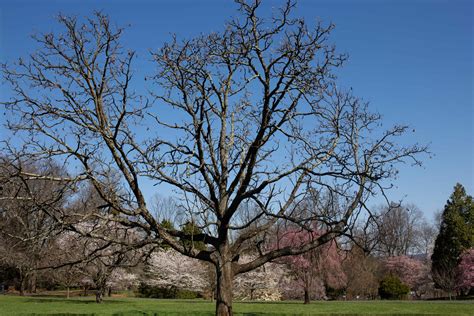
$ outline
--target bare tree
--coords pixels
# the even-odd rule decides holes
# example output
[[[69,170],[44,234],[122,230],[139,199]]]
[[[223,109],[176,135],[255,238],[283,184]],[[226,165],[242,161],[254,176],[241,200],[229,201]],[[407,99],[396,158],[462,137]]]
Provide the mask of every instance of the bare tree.
[[[410,204],[405,205],[401,204],[391,203],[390,205],[382,207],[377,211],[373,221],[372,220],[368,234],[372,244],[370,248],[373,248],[378,255],[385,256],[399,256],[416,254],[419,251],[425,251],[429,245],[429,231],[426,226],[427,222],[423,219],[423,215],[419,209],[415,206]]]
[[[18,272],[20,295],[23,295],[25,291],[30,292],[36,292],[36,281],[38,271],[42,264],[51,253],[56,238],[62,228],[53,218],[65,204],[65,196],[69,189],[65,182],[51,180],[55,178],[62,178],[65,174],[61,168],[50,161],[37,162],[13,161],[1,156],[0,164],[0,262],[7,266],[12,267]],[[43,178],[37,178],[34,174],[42,173]],[[21,173],[23,177],[16,177]]]
[[[24,132],[24,151],[31,155],[51,157],[69,163],[75,181],[88,180],[106,204],[106,219],[137,230],[142,238],[134,241],[135,246],[164,242],[180,253],[212,263],[216,270],[216,315],[232,315],[232,280],[237,275],[254,269],[279,257],[300,254],[315,248],[348,231],[365,207],[367,199],[374,194],[384,194],[389,179],[396,175],[396,164],[409,160],[418,165],[417,154],[425,152],[425,147],[416,145],[407,147],[397,145],[396,139],[407,131],[406,126],[396,126],[385,131],[379,130],[380,116],[369,112],[367,104],[351,94],[337,89],[334,71],[346,60],[346,56],[337,54],[328,37],[334,25],[309,27],[304,20],[292,18],[290,14],[295,3],[289,1],[269,19],[259,17],[259,0],[249,3],[237,0],[241,16],[227,23],[224,31],[180,42],[176,39],[152,54],[158,70],[151,80],[157,84],[153,104],[134,94],[131,87],[133,52],[125,52],[119,44],[122,29],[113,28],[106,16],[99,14],[82,25],[76,19],[60,16],[59,21],[65,28],[64,34],[45,34],[36,38],[43,48],[13,66],[3,66],[4,79],[11,85],[14,97],[3,104],[13,113],[9,125],[12,131]],[[291,246],[264,251],[249,262],[239,263],[239,255],[246,241],[264,233],[281,221],[288,221],[307,228],[306,223],[316,221],[323,222],[327,230],[318,238],[296,248]],[[197,224],[202,234],[163,227],[151,213],[142,189],[142,177],[173,187],[180,196],[188,222]],[[314,192],[332,196],[338,204],[337,212],[327,209],[313,209],[309,215],[302,217],[293,212],[298,202]],[[250,219],[242,221],[239,213],[250,200],[259,208]],[[88,232],[91,236],[110,241],[114,239],[98,233]],[[194,247],[194,242],[206,243],[205,249]],[[111,194],[118,182],[121,190]],[[110,184],[111,173],[117,178]]]
[[[141,243],[142,234],[132,227],[125,226],[110,219],[109,214],[113,212],[104,200],[97,193],[90,184],[86,184],[81,193],[70,203],[69,210],[70,215],[74,220],[70,220],[61,237],[62,255],[54,261],[50,267],[70,270],[79,268],[83,277],[96,291],[96,302],[101,303],[108,287],[110,295],[112,279],[118,270],[124,270],[135,267],[143,262],[153,250],[153,247],[147,247],[148,243]],[[110,196],[119,192],[116,186],[111,185],[109,189]],[[118,196],[111,199],[119,200]]]
[[[109,223],[101,223],[102,225],[95,223],[87,222],[81,226],[90,226],[82,230],[96,234],[100,233],[110,238],[114,237],[117,241],[113,243],[102,240],[102,239],[86,237],[87,234],[67,232],[63,233],[58,239],[56,250],[56,256],[51,255],[40,269],[54,269],[57,273],[57,279],[67,287],[67,295],[69,298],[69,287],[73,284],[84,283],[95,288],[96,302],[101,303],[108,289],[110,294],[113,281],[118,281],[117,271],[124,273],[142,263],[144,257],[148,256],[148,252],[153,250],[131,247],[126,244],[134,244],[130,239],[137,238],[127,230],[121,227],[114,227]]]
[[[438,231],[435,225],[431,223],[424,219],[421,223],[420,228],[418,232],[418,236],[417,249],[420,254],[426,255],[426,259],[429,260],[433,251],[435,241]]]
[[[83,246],[79,241],[76,234],[69,232],[62,232],[55,240],[51,252],[43,263],[43,267],[48,267],[48,269],[43,269],[49,271],[52,276],[53,282],[61,285],[66,288],[66,298],[70,298],[70,291],[71,287],[78,286],[80,285],[81,281],[84,277],[84,265],[81,263],[87,259],[83,257]]]

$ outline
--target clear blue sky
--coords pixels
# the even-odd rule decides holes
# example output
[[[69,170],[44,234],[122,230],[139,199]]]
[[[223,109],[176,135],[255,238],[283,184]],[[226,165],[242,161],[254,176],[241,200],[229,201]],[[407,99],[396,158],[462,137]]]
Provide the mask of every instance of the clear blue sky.
[[[434,158],[425,160],[424,168],[402,167],[400,175],[390,196],[394,200],[403,199],[419,206],[430,219],[434,211],[442,209],[456,182],[462,183],[470,194],[474,194],[474,116],[473,93],[473,2],[457,0],[354,1],[346,0],[304,0],[297,3],[296,16],[303,16],[309,21],[321,20],[336,23],[336,28],[332,37],[340,52],[347,52],[351,57],[340,75],[340,83],[346,87],[353,87],[355,94],[370,102],[373,109],[382,113],[387,124],[398,122],[412,125],[416,133],[407,137],[406,142],[430,143]],[[236,5],[231,1],[170,1],[86,1],[73,0],[67,1],[1,0],[0,5],[0,60],[4,62],[20,56],[26,56],[35,46],[29,37],[32,33],[52,31],[57,27],[53,17],[59,12],[85,17],[95,10],[103,10],[119,26],[131,25],[127,30],[123,45],[139,52],[139,57],[135,65],[137,76],[143,76],[150,68],[148,50],[159,48],[174,33],[184,39],[200,33],[221,30],[227,18],[236,14]],[[269,11],[281,1],[264,1],[264,9]],[[1,98],[7,97],[9,92],[2,86]]]

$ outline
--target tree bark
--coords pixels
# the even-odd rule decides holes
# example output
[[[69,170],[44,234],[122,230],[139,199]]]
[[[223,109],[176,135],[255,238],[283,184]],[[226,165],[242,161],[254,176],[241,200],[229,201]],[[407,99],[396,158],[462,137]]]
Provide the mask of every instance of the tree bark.
[[[25,287],[26,279],[27,278],[23,277],[20,282],[20,296],[24,296],[25,294]]]
[[[100,304],[101,302],[102,304],[103,296],[103,291],[104,293],[103,289],[98,289],[96,292],[96,303]]]
[[[233,279],[232,270],[232,264],[230,260],[222,260],[223,262],[216,265],[216,282],[217,280],[216,289],[216,295],[217,293],[216,302],[216,316],[229,316],[233,315],[232,308],[232,294],[233,296],[232,287],[232,277]]]
[[[29,273],[27,279],[27,291],[30,293],[36,293],[36,290],[37,272],[38,271],[34,270]]]
[[[20,270],[20,296],[24,296],[25,294],[26,285],[28,278],[28,274]]]
[[[304,280],[304,304],[309,304],[310,302],[310,296],[309,291],[311,287],[311,275],[307,273],[305,273]]]
[[[307,288],[305,288],[304,291],[304,304],[308,304],[310,303],[310,299],[309,292]]]

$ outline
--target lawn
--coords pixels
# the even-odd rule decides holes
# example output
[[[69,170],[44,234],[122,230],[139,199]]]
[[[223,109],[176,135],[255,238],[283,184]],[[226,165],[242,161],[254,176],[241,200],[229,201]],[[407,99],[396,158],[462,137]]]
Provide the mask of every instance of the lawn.
[[[0,315],[57,315],[138,315],[213,315],[214,304],[208,301],[198,300],[167,300],[128,298],[108,298],[101,304],[96,304],[92,297],[67,299],[61,298],[53,298],[6,296],[0,296]],[[251,302],[235,302],[234,307],[235,315],[333,315],[391,315],[395,316],[410,315],[474,315],[474,301],[468,301],[411,301],[350,301],[346,302],[336,301],[329,302],[314,302],[309,305],[304,305],[300,302],[283,302],[273,303]]]

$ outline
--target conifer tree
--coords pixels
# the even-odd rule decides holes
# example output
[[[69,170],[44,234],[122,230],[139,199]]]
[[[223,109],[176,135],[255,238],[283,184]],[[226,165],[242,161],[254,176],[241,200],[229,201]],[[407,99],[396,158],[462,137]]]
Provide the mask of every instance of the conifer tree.
[[[436,239],[432,259],[432,272],[434,281],[436,286],[447,291],[451,294],[451,292],[456,286],[456,272],[460,257],[464,250],[474,246],[474,202],[472,197],[467,194],[464,188],[461,184],[456,184],[454,190],[443,211],[439,234]]]

